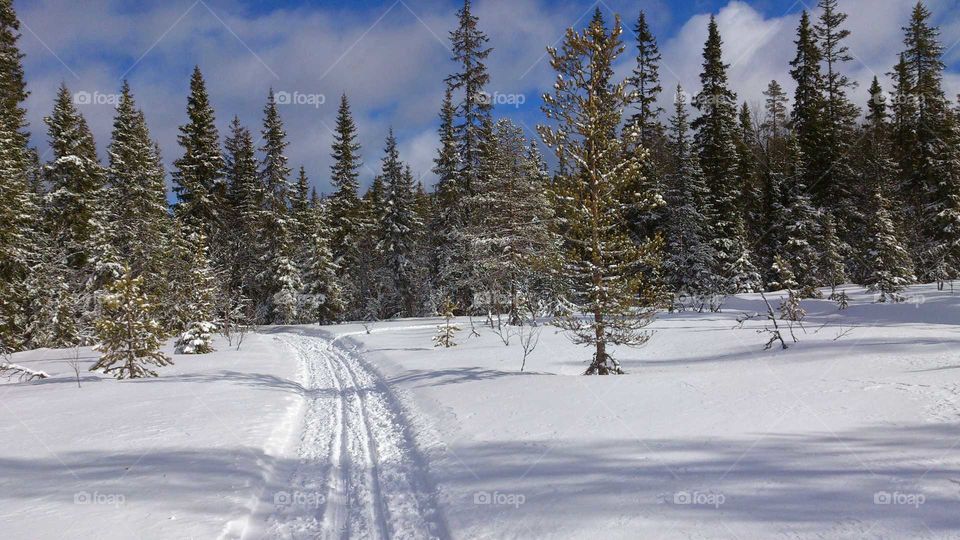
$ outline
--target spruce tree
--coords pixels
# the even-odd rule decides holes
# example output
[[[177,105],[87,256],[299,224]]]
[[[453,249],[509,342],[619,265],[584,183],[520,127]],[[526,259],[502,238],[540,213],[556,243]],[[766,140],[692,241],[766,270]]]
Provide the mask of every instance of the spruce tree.
[[[262,132],[263,145],[261,149],[263,155],[260,171],[260,188],[263,194],[260,225],[261,243],[259,262],[263,270],[257,279],[259,292],[254,297],[265,310],[261,315],[262,319],[283,323],[291,323],[296,321],[298,295],[302,286],[300,272],[295,261],[295,250],[291,240],[291,222],[288,209],[290,167],[285,153],[288,143],[272,89],[264,110],[264,126]]]
[[[355,269],[359,256],[358,249],[360,222],[359,176],[358,171],[362,164],[360,155],[361,147],[358,141],[357,129],[352,116],[347,96],[343,94],[341,98],[335,130],[332,158],[334,162],[331,168],[331,183],[335,190],[329,201],[329,222],[331,229],[330,247],[340,280],[351,310],[358,310],[363,300],[357,296]]]
[[[178,142],[184,148],[184,155],[176,161],[173,173],[174,188],[178,201],[175,207],[176,215],[187,225],[219,243],[224,233],[223,226],[227,218],[225,208],[226,184],[223,177],[224,163],[214,113],[199,66],[193,72],[190,83],[190,94],[187,105],[188,123],[179,128]]]
[[[666,178],[666,222],[663,270],[668,283],[675,293],[682,310],[688,301],[698,307],[708,303],[704,298],[716,291],[715,277],[713,273],[715,252],[709,241],[710,233],[708,198],[709,193],[689,135],[689,125],[686,99],[682,87],[678,85],[675,97],[675,109],[670,121],[671,128],[669,149],[673,160]]]
[[[137,107],[128,83],[124,81],[114,122],[111,142],[108,148],[109,162],[107,178],[110,192],[112,223],[111,227],[112,241],[119,259],[129,264],[134,275],[146,275],[144,285],[149,292],[153,293],[163,286],[160,279],[162,263],[161,247],[164,242],[164,232],[168,218],[166,198],[165,174],[157,146],[151,139],[143,113]]]
[[[540,126],[539,130],[546,144],[553,149],[559,159],[570,164],[564,176],[557,179],[555,184],[566,254],[565,268],[571,283],[569,315],[558,319],[557,325],[571,333],[574,342],[592,347],[595,353],[585,374],[622,374],[621,366],[613,357],[611,347],[640,345],[650,337],[642,330],[654,316],[654,311],[638,304],[645,288],[635,268],[660,246],[651,241],[638,246],[622,227],[626,206],[632,196],[625,188],[633,184],[641,173],[641,164],[631,149],[637,134],[629,129],[623,138],[616,136],[624,110],[630,104],[625,82],[612,81],[614,61],[624,50],[621,40],[622,29],[618,18],[609,34],[598,7],[588,28],[581,33],[568,28],[562,49],[550,48],[551,65],[557,73],[553,94],[545,94],[543,111],[554,126]]]
[[[638,180],[639,184],[630,188],[639,193],[650,193],[657,197],[662,197],[664,189],[662,163],[666,160],[664,147],[665,143],[664,128],[660,120],[663,109],[657,105],[662,88],[660,84],[659,71],[660,62],[662,58],[656,40],[649,26],[645,13],[641,11],[635,28],[637,53],[636,62],[632,75],[629,79],[630,96],[635,111],[627,123],[639,132],[635,150],[643,164],[643,174]],[[650,207],[641,206],[630,210],[628,218],[632,235],[641,241],[663,227],[663,204]]]
[[[37,196],[30,178],[32,152],[27,149],[26,114],[23,104],[28,95],[22,63],[23,56],[18,47],[20,25],[10,0],[1,0],[0,5],[0,348],[10,351],[19,349],[22,345],[31,291],[26,289],[25,282],[31,262],[36,260],[39,250],[37,242],[39,237],[39,212]]]
[[[251,132],[241,125],[239,118],[235,117],[230,126],[230,134],[225,141],[225,176],[227,183],[227,199],[230,205],[230,234],[226,245],[229,275],[228,280],[230,290],[238,292],[250,298],[254,297],[262,256],[259,252],[263,245],[260,235],[260,224],[263,219],[263,211],[264,191],[258,177],[258,166],[253,138]]]
[[[856,133],[856,122],[860,111],[849,99],[848,92],[858,85],[842,72],[844,65],[853,59],[845,42],[851,32],[843,27],[848,15],[838,10],[838,0],[819,0],[821,14],[814,30],[820,50],[823,68],[822,95],[821,138],[815,150],[825,169],[816,171],[819,176],[808,187],[812,193],[814,203],[832,213],[841,226],[841,241],[854,247],[862,237],[862,213],[858,207],[856,197],[853,145]]]
[[[100,221],[103,217],[99,207],[103,203],[104,172],[97,156],[94,140],[85,120],[74,105],[72,93],[62,84],[58,92],[52,115],[44,119],[47,125],[52,158],[45,168],[44,175],[50,187],[46,207],[49,214],[48,222],[52,233],[66,252],[71,267],[76,270],[85,270],[97,257],[97,231],[104,226]]]
[[[329,202],[325,204],[314,204],[311,209],[310,237],[308,241],[304,263],[302,320],[324,324],[330,324],[340,319],[345,308],[344,297],[338,276],[338,269],[330,245],[330,240],[334,234],[329,222],[331,211]]]
[[[691,124],[696,131],[695,139],[700,156],[700,161],[710,193],[710,204],[713,214],[712,243],[716,252],[716,267],[715,272],[722,282],[721,292],[734,293],[756,290],[759,286],[759,277],[753,265],[747,244],[745,226],[739,199],[743,186],[738,174],[738,162],[736,148],[736,96],[728,87],[727,66],[722,59],[722,41],[715,17],[710,18],[708,37],[703,53],[704,61],[701,77],[702,89],[696,98],[695,104],[702,115]]]
[[[931,13],[922,2],[918,2],[913,11],[908,26],[904,28],[906,49],[902,58],[906,66],[905,73],[901,74],[899,85],[911,83],[909,94],[914,103],[913,118],[907,121],[914,138],[908,147],[899,149],[899,155],[913,153],[906,165],[905,195],[918,192],[922,195],[912,197],[911,222],[919,229],[921,237],[915,256],[923,280],[940,282],[956,278],[960,271],[960,196],[960,146],[954,117],[943,89],[943,48],[939,40],[939,30],[930,24]]]
[[[26,348],[58,348],[74,346],[85,342],[85,329],[81,326],[84,321],[84,306],[74,281],[75,273],[69,265],[69,257],[63,245],[55,241],[53,237],[43,235],[40,240],[38,254],[25,281],[26,290],[31,291],[26,308],[27,321],[24,344]]]
[[[379,250],[384,256],[394,298],[391,307],[395,312],[407,317],[415,316],[419,310],[414,286],[417,282],[418,274],[422,269],[417,266],[416,242],[421,226],[415,210],[415,194],[412,174],[400,161],[396,139],[391,128],[386,140],[385,155],[382,161],[382,176],[384,184],[384,212],[380,221]]]
[[[489,134],[489,139],[485,144],[484,169],[488,171],[489,182],[469,201],[476,210],[477,222],[468,231],[468,236],[484,290],[490,297],[490,307],[498,314],[507,312],[510,324],[521,324],[523,311],[537,296],[549,297],[548,290],[535,295],[533,289],[538,284],[543,285],[544,274],[550,274],[559,255],[557,251],[557,239],[553,233],[553,212],[546,194],[549,185],[541,173],[538,153],[529,155],[529,148],[522,129],[508,120],[499,120]]]
[[[790,122],[798,140],[798,144],[804,160],[804,183],[809,186],[816,185],[830,167],[820,150],[823,140],[822,120],[824,103],[822,92],[823,80],[821,69],[822,55],[808,11],[803,11],[798,29],[796,44],[797,53],[791,64],[790,73],[796,84],[793,107]]]
[[[638,140],[641,146],[649,149],[659,142],[663,135],[663,126],[658,118],[663,111],[657,104],[662,89],[659,76],[659,67],[662,56],[659,50],[656,39],[649,27],[645,13],[641,10],[635,30],[637,43],[637,53],[636,62],[630,82],[633,93],[632,98],[636,111],[632,116],[630,121],[639,134]]]
[[[158,376],[151,366],[162,367],[173,364],[171,359],[158,350],[163,343],[161,326],[154,317],[152,301],[143,289],[143,277],[133,277],[131,268],[125,268],[123,276],[109,285],[101,298],[101,314],[96,326],[98,344],[94,348],[101,353],[101,358],[89,369],[110,374],[119,379],[129,379]]]
[[[899,169],[892,155],[892,146],[886,104],[882,97],[882,90],[875,76],[870,91],[869,111],[860,153],[863,163],[861,169],[863,176],[861,182],[867,192],[865,203],[866,213],[869,217],[861,260],[861,283],[877,292],[880,301],[898,300],[900,292],[914,280],[910,257],[900,238],[901,227],[892,208],[891,193],[896,193]]]
[[[461,191],[466,195],[473,195],[473,183],[476,179],[480,161],[479,148],[482,137],[482,127],[485,122],[489,122],[493,105],[489,95],[485,93],[485,88],[490,80],[485,63],[493,48],[486,47],[490,39],[478,27],[479,20],[472,12],[471,0],[464,0],[463,7],[457,12],[458,26],[450,35],[453,54],[452,60],[457,63],[459,71],[449,76],[446,81],[451,90],[462,91],[462,99],[456,109],[460,122],[454,125],[461,161],[460,175]]]
[[[437,156],[434,160],[433,172],[438,179],[435,191],[437,211],[429,223],[434,237],[434,253],[431,265],[434,282],[443,296],[449,295],[467,305],[466,291],[459,290],[463,280],[457,272],[464,267],[462,259],[465,254],[465,219],[462,206],[460,202],[464,196],[460,179],[461,162],[455,128],[456,108],[453,103],[452,92],[448,85],[440,112],[440,125],[438,129],[440,144]]]

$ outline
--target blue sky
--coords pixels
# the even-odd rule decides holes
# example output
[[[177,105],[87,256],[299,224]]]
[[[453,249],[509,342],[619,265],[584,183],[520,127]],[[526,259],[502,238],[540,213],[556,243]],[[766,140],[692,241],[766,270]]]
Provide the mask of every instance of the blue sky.
[[[24,25],[22,43],[31,95],[28,105],[34,142],[44,153],[47,149],[43,116],[48,114],[59,82],[91,98],[81,108],[93,127],[101,153],[110,137],[112,97],[127,77],[169,164],[180,155],[175,131],[183,121],[190,70],[198,63],[206,76],[222,135],[234,115],[258,132],[268,88],[285,93],[292,103],[281,108],[291,143],[289,154],[293,168],[304,164],[315,186],[328,192],[329,151],[339,94],[345,91],[351,98],[364,149],[364,180],[368,182],[378,169],[386,130],[393,125],[400,139],[402,156],[428,184],[436,144],[436,117],[443,91],[443,79],[455,67],[449,59],[447,33],[455,25],[455,13],[461,2],[452,0],[283,0],[277,3],[240,0],[183,0],[124,2],[113,0],[22,0],[15,3]],[[793,54],[793,36],[800,11],[816,0],[694,0],[690,1],[646,0],[560,1],[538,0],[476,0],[475,9],[494,49],[489,62],[492,80],[489,90],[500,98],[496,114],[509,117],[527,129],[530,138],[540,117],[539,96],[553,81],[544,47],[558,43],[568,25],[582,26],[597,5],[612,19],[614,11],[623,15],[626,27],[632,27],[640,9],[647,11],[664,53],[663,83],[670,90],[679,82],[695,93],[707,18],[711,12],[718,15],[734,88],[747,103],[758,102],[767,83],[775,77],[790,91],[787,63]],[[883,81],[901,47],[901,28],[914,0],[840,0],[841,8],[850,13],[850,49],[856,59],[847,66],[848,73],[862,84],[854,98],[863,102],[867,84],[876,73]],[[949,51],[947,85],[952,93],[960,92],[960,13],[954,0],[929,0]],[[629,72],[632,52],[629,48],[617,68],[622,77]],[[628,28],[624,37],[629,46],[634,36]]]

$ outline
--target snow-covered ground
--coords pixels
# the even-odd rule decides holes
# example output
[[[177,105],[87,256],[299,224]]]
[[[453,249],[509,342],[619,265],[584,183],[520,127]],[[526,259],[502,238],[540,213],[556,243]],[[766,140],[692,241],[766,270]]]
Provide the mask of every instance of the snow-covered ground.
[[[843,312],[829,301],[803,301],[809,314],[791,349],[765,351],[762,317],[737,327],[737,315],[764,310],[758,295],[729,298],[722,313],[664,313],[651,327],[655,334],[645,348],[616,351],[629,375],[614,377],[581,377],[589,353],[547,326],[523,373],[518,372],[523,355],[516,335],[508,347],[477,319],[480,337],[468,337],[470,323],[463,318],[455,349],[435,349],[431,340],[439,319],[380,322],[367,331],[363,326],[269,328],[249,338],[238,353],[220,341],[217,354],[180,357],[156,379],[119,382],[81,371],[81,389],[68,362],[74,351],[35,351],[14,355],[13,361],[52,374],[45,382],[0,384],[0,538],[320,538],[350,536],[356,538],[960,538],[960,297],[924,286],[912,288],[907,304],[875,304],[863,290],[851,287],[852,305]],[[80,361],[89,366],[93,353],[83,348]]]

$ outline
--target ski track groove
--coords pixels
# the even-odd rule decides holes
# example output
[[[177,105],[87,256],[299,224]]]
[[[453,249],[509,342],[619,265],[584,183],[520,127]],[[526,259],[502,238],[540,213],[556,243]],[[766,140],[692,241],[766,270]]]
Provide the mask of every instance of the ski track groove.
[[[336,344],[336,340],[286,332],[282,338],[297,354],[304,370],[304,394],[307,400],[303,429],[296,455],[298,462],[289,480],[281,490],[324,494],[319,504],[276,507],[269,518],[267,536],[271,538],[378,539],[430,539],[444,536],[428,482],[416,459],[416,451],[408,435],[402,412],[389,395],[387,385],[357,354]]]

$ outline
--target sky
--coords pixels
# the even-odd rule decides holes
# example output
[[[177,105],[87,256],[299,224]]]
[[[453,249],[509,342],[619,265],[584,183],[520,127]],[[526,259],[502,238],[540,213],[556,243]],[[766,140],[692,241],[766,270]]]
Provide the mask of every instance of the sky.
[[[449,31],[453,29],[462,0],[200,0],[130,1],[108,0],[14,0],[22,25],[21,45],[30,95],[27,104],[33,143],[49,159],[44,116],[50,113],[57,88],[63,82],[70,88],[94,132],[102,157],[109,139],[116,97],[123,79],[128,79],[155,139],[159,141],[168,168],[183,153],[176,141],[177,127],[185,122],[190,72],[198,64],[206,79],[222,137],[234,115],[259,134],[267,93],[272,88],[286,103],[279,108],[291,142],[288,152],[292,169],[305,166],[312,183],[321,193],[329,193],[330,148],[340,94],[349,95],[363,148],[362,182],[367,185],[378,171],[388,128],[395,128],[402,157],[427,186],[435,180],[430,171],[439,141],[436,132],[446,76],[458,67],[450,60]],[[498,117],[511,118],[534,140],[536,124],[543,121],[540,95],[554,83],[545,47],[560,45],[566,27],[582,28],[598,6],[610,22],[618,12],[623,18],[626,50],[617,63],[618,76],[627,77],[634,61],[634,26],[640,10],[646,11],[663,53],[661,72],[664,107],[672,103],[672,92],[678,83],[691,93],[696,93],[709,14],[717,15],[733,88],[744,102],[759,105],[768,82],[775,79],[792,94],[788,63],[793,56],[796,27],[802,10],[816,11],[815,0],[475,0],[473,9],[494,50],[489,57],[490,86]],[[840,8],[849,14],[851,61],[843,69],[860,84],[853,98],[865,104],[866,90],[875,74],[889,88],[887,76],[902,49],[902,28],[908,19],[914,0],[840,0]],[[960,94],[960,11],[957,0],[927,0],[946,50],[948,94]]]

